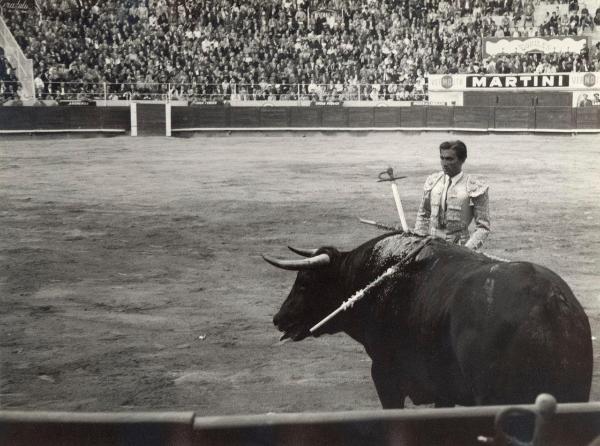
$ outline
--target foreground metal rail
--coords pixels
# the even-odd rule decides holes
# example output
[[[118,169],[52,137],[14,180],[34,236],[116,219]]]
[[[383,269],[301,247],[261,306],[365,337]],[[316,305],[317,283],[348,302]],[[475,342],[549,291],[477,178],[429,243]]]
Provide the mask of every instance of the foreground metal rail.
[[[508,410],[509,406],[485,406],[471,408],[383,410],[340,412],[199,417],[192,412],[120,413],[88,413],[0,411],[0,444],[4,446],[38,445],[42,446],[59,445],[228,445],[329,445],[481,445],[477,438],[481,436],[495,437],[494,420],[498,413]],[[600,403],[558,404],[557,412],[548,428],[546,446],[588,446],[600,433]],[[535,405],[514,406],[526,410],[535,410]]]

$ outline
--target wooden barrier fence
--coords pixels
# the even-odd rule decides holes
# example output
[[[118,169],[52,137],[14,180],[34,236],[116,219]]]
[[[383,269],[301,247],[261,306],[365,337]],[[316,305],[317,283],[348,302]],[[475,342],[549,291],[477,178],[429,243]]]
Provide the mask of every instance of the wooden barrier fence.
[[[96,445],[159,446],[167,445],[196,446],[274,446],[401,445],[405,446],[424,445],[457,446],[482,445],[478,437],[494,437],[494,418],[506,406],[487,406],[470,408],[384,410],[324,413],[276,414],[235,416],[197,417],[191,412],[144,413],[75,413],[0,411],[0,444],[4,446],[73,446]],[[548,427],[546,446],[587,446],[600,435],[600,403],[560,404]],[[517,407],[534,410],[534,405]]]
[[[360,107],[326,106],[293,107],[265,106],[260,107],[216,105],[171,106],[168,112],[165,104],[151,104],[137,103],[135,109],[131,111],[125,106],[110,106],[0,107],[0,134],[77,133],[81,132],[151,136],[212,131],[258,130],[271,131],[426,131],[521,132],[600,133],[600,107],[577,108],[552,106],[541,107],[456,107],[415,105],[408,107]]]

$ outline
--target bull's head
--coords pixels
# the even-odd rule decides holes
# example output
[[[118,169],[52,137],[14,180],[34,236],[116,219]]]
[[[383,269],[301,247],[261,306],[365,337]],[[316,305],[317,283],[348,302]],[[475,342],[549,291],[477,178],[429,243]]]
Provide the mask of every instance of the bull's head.
[[[339,284],[335,272],[341,253],[333,248],[323,248],[312,250],[290,248],[289,249],[298,254],[304,256],[304,259],[284,260],[276,259],[263,255],[264,260],[279,268],[298,272],[295,282],[288,296],[273,319],[275,326],[283,333],[281,340],[289,338],[297,342],[311,335],[310,328],[334,310],[340,304],[336,296],[339,292]],[[330,324],[326,329],[312,334],[317,335],[326,332],[331,333],[334,324]]]

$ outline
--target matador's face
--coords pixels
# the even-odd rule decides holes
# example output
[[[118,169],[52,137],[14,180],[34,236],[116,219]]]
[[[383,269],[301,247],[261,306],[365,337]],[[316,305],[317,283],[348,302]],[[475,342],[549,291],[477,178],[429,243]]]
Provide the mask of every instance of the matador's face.
[[[462,171],[462,166],[464,161],[460,160],[457,155],[455,149],[440,149],[440,159],[442,168],[445,174],[451,177],[453,177]]]

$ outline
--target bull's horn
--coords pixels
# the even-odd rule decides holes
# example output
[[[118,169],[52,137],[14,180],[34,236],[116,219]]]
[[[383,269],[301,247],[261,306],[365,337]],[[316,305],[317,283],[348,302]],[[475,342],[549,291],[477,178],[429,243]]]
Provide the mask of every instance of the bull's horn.
[[[272,265],[283,269],[296,271],[300,270],[315,269],[329,264],[331,260],[328,254],[323,253],[316,256],[298,260],[285,260],[273,258],[263,255],[263,259]]]
[[[315,256],[315,255],[318,250],[319,249],[311,249],[295,248],[291,246],[288,246],[288,249],[297,254],[306,257],[311,257]]]

